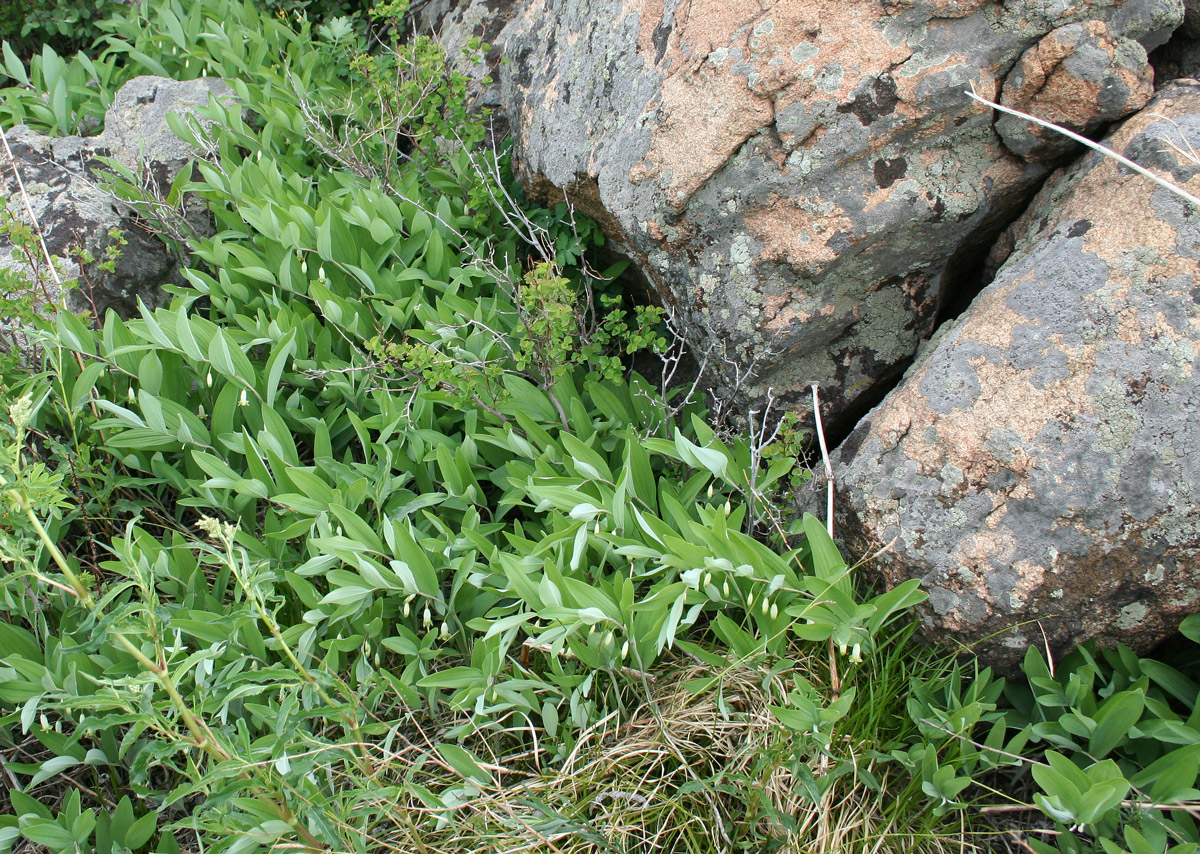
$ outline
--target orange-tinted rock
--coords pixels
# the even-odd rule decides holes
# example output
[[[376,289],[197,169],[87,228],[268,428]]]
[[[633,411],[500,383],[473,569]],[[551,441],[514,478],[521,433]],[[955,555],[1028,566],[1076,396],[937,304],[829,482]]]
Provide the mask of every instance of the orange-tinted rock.
[[[1113,36],[1103,21],[1090,21],[1057,28],[1025,53],[1005,81],[1001,94],[1001,104],[1084,135],[1104,124],[1140,111],[1154,93],[1154,70],[1149,66],[1145,48],[1131,39]],[[1080,145],[1054,131],[1009,115],[1002,115],[995,124],[1008,149],[1028,160],[1052,160]]]
[[[1200,209],[1098,154],[1091,154],[1050,181],[1011,232],[1014,249],[995,279],[906,375],[905,380],[861,423],[836,453],[840,530],[854,554],[871,554],[895,541],[870,567],[890,584],[920,577],[930,598],[921,615],[931,637],[968,643],[990,663],[1011,669],[1030,643],[1061,654],[1088,638],[1146,650],[1172,633],[1181,618],[1200,609],[1200,314]],[[1200,166],[1170,148],[1200,148],[1200,82],[1169,86],[1105,143],[1194,193],[1200,192]]]
[[[990,112],[963,94],[970,87],[993,99],[1020,56],[1057,27],[1103,19],[1114,36],[1158,45],[1182,19],[1182,0],[1082,0],[1068,4],[966,0],[886,0],[880,4],[839,0],[530,0],[505,31],[506,62],[498,71],[513,128],[515,160],[527,189],[551,204],[567,200],[602,224],[613,248],[629,257],[665,303],[676,308],[686,336],[728,370],[721,387],[754,399],[771,389],[798,404],[812,381],[821,381],[834,430],[880,384],[894,379],[932,329],[959,271],[986,252],[986,243],[1019,211],[1049,167],[1016,157],[999,141]]]

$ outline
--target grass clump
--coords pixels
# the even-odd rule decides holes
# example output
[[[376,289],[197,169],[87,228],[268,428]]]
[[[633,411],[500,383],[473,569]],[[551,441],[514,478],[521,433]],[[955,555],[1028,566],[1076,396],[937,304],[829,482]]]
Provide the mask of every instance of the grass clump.
[[[811,516],[789,524],[769,510],[794,473],[796,458],[705,423],[702,406],[624,369],[622,356],[666,346],[661,312],[627,305],[587,260],[602,238],[592,225],[527,204],[499,152],[479,152],[482,128],[465,110],[465,80],[447,72],[429,41],[398,42],[372,55],[348,28],[297,28],[242,2],[161,3],[109,22],[97,59],[75,58],[86,87],[43,111],[36,69],[11,67],[3,117],[61,133],[96,115],[119,83],[139,73],[226,77],[241,103],[209,105],[213,125],[174,123],[202,154],[192,179],[172,189],[204,200],[217,224],[209,238],[188,232],[127,176],[113,175],[109,187],[197,259],[168,305],[128,318],[30,315],[46,361],[6,379],[8,423],[0,423],[0,751],[9,788],[0,802],[0,851],[680,851],[942,851],[981,848],[986,837],[968,809],[997,767],[1026,767],[1025,746],[1053,736],[1026,701],[1002,710],[1002,682],[919,648],[901,616],[922,597],[912,582],[880,596],[863,593],[823,525]],[[1035,772],[1047,810],[1067,801]]]

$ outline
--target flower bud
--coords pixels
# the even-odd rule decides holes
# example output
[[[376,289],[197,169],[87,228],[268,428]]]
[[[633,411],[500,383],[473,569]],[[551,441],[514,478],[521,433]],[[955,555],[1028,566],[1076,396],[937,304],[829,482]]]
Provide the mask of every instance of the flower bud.
[[[307,274],[308,270],[307,260],[302,260],[301,266],[301,270],[302,274]]]
[[[768,614],[771,606],[771,601],[770,603],[769,597],[764,597],[761,602],[761,613],[765,616]]]
[[[450,637],[451,633],[447,622],[443,621],[440,626],[440,630],[439,633],[440,637],[444,639]]]
[[[726,597],[730,597],[731,589],[728,579],[723,582],[722,589],[723,595]]]
[[[423,613],[422,622],[424,627],[427,629],[432,625],[432,615],[429,606],[425,606]]]
[[[206,376],[206,385],[211,388],[213,385],[213,376],[211,371],[209,371]]]
[[[623,643],[621,650],[620,655],[621,660],[625,660],[628,656],[630,648],[629,640],[628,640]]]
[[[248,398],[246,389],[243,388],[240,392],[237,405],[240,407],[244,407],[248,405]]]
[[[748,593],[746,605],[747,610],[752,609],[754,602],[754,592]]]
[[[772,620],[777,619],[779,614],[779,610],[776,603],[772,603],[770,610],[770,616]]]

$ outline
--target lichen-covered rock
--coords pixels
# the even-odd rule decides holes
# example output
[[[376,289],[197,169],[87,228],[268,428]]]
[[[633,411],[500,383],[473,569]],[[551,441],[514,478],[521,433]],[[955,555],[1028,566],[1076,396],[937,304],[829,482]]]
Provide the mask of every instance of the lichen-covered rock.
[[[1094,153],[1048,182],[1014,232],[1015,251],[970,308],[837,450],[840,531],[856,554],[872,553],[895,541],[872,565],[891,585],[918,576],[930,596],[922,617],[932,636],[973,644],[991,663],[1010,668],[1030,643],[1061,653],[1087,638],[1144,650],[1170,634],[1182,617],[1200,609],[1200,233],[1200,212],[1172,193]],[[1196,193],[1200,191],[1200,167],[1170,148],[1200,147],[1200,81],[1172,83],[1105,143]]]
[[[600,223],[614,248],[631,258],[663,301],[677,309],[685,333],[702,351],[714,347],[741,380],[741,393],[756,398],[769,386],[793,401],[815,380],[823,383],[833,425],[878,384],[894,378],[931,330],[951,280],[986,252],[986,244],[1019,210],[1049,168],[1012,156],[995,133],[992,114],[963,93],[972,86],[991,99],[1021,55],[1054,29],[1089,20],[1105,21],[1111,34],[1156,47],[1183,20],[1182,0],[1082,0],[1073,3],[900,0],[872,3],[837,0],[553,0],[529,0],[506,34],[507,63],[499,68],[520,173],[531,193],[554,202],[564,198]]]
[[[1154,93],[1154,71],[1149,65],[1145,47],[1130,38],[1113,37],[1104,21],[1088,21],[1057,28],[1024,53],[1003,84],[1001,104],[1080,133],[1088,133],[1102,125],[1140,110]],[[1027,160],[1050,160],[1078,148],[1078,144],[1052,130],[1007,114],[999,116],[995,126],[1008,149]]]
[[[65,294],[69,310],[93,312],[100,317],[110,307],[125,315],[136,312],[138,298],[153,306],[161,302],[161,285],[178,281],[179,261],[158,236],[146,230],[129,209],[101,187],[106,167],[99,158],[109,158],[129,169],[148,190],[164,195],[179,171],[196,153],[170,130],[165,119],[169,112],[186,112],[208,104],[210,96],[232,97],[232,90],[222,81],[211,78],[180,82],[154,76],[131,79],[116,95],[106,115],[104,131],[95,137],[46,138],[21,125],[6,132],[14,162],[0,148],[0,193],[12,214],[28,224],[27,212],[13,170],[19,172],[49,252],[62,260],[62,279],[79,281],[79,287]],[[53,278],[40,260],[33,265],[13,256],[13,245],[7,234],[0,234],[0,266],[41,284],[34,291],[56,305],[62,297],[53,285]],[[113,229],[119,231],[125,243],[112,271],[101,268]],[[189,211],[189,226],[202,232],[211,228],[211,217],[199,207]]]
[[[495,71],[502,58],[506,28],[522,5],[521,0],[431,0],[414,9],[414,24],[418,33],[436,36],[444,52],[448,67],[453,71],[463,75],[477,87],[473,104],[494,111],[491,123],[499,123],[494,131],[495,139],[501,139],[507,135],[508,129],[502,111],[501,89],[496,82],[484,88],[479,85],[486,75],[495,80]],[[485,44],[489,47],[483,57],[476,56],[471,44]]]

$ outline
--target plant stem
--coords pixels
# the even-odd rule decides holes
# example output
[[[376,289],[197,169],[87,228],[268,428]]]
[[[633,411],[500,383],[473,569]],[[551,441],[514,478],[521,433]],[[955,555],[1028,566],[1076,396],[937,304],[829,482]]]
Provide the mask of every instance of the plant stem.
[[[20,495],[19,500],[33,528],[39,539],[45,547],[60,570],[67,579],[73,592],[81,601],[89,611],[94,610],[95,604],[90,592],[75,572],[71,569],[62,553],[48,535],[27,499]]]
[[[133,643],[120,633],[113,633],[113,637],[140,665],[153,674],[178,712],[197,746],[216,762],[224,762],[233,758],[217,741],[208,728],[190,709],[167,670],[150,659]],[[89,611],[94,614],[99,610],[90,592],[70,567],[61,551],[51,539],[25,496],[19,494],[19,501],[36,534],[70,584],[71,591]],[[321,852],[327,849],[299,820],[286,805],[267,795],[264,800],[277,815],[295,831],[310,852]],[[250,775],[244,772],[240,775],[249,781]]]

